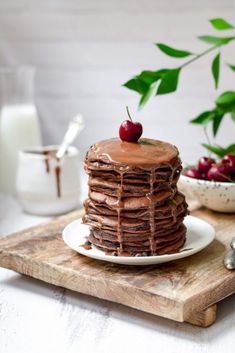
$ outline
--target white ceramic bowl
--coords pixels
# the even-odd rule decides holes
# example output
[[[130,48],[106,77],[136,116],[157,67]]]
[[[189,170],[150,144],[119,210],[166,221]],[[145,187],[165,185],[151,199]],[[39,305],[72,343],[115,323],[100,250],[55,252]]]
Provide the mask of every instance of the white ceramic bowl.
[[[183,193],[188,194],[193,196],[197,198],[202,205],[212,210],[220,212],[232,213],[235,212],[235,183],[227,182],[217,182],[191,178],[181,174],[179,181],[179,188]]]

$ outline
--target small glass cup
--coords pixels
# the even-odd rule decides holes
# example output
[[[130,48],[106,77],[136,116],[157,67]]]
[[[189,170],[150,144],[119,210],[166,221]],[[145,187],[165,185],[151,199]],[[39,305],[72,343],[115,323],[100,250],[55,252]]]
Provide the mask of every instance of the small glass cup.
[[[62,159],[58,160],[55,155],[59,146],[48,146],[46,147],[34,147],[27,150],[20,151],[18,155],[18,165],[16,181],[16,189],[18,198],[25,212],[32,214],[50,216],[62,214],[71,211],[79,206],[80,190],[79,159],[79,155],[78,150],[71,145]]]
[[[23,67],[0,67],[0,138],[0,191],[12,194],[15,194],[15,182],[17,166],[17,157],[20,150],[41,144],[41,135],[40,124],[34,100],[34,92],[35,70],[33,67]]]

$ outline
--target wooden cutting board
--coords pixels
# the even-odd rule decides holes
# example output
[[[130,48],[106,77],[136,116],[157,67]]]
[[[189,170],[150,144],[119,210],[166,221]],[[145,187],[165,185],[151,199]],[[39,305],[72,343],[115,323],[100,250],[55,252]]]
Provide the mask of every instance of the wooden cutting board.
[[[216,230],[216,240],[200,253],[184,259],[160,265],[142,266],[131,266],[117,265],[91,259],[78,254],[66,246],[61,237],[62,229],[71,221],[81,216],[82,211],[77,211],[55,219],[48,223],[28,229],[16,234],[0,239],[0,266],[4,267],[49,283],[76,291],[122,304],[147,312],[181,322],[186,322],[205,327],[210,325],[216,320],[216,303],[235,292],[235,271],[229,271],[224,268],[222,263],[224,254],[229,247],[229,242],[235,234],[235,214],[220,214],[204,209],[196,209],[191,214],[202,218],[212,224]]]

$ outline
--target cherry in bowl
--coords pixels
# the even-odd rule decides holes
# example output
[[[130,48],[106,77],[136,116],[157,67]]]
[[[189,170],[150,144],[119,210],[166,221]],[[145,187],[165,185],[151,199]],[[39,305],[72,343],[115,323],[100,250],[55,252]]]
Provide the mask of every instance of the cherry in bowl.
[[[207,174],[207,180],[211,181],[215,181],[224,182],[229,181],[229,171],[225,164],[219,163],[221,164],[214,164],[209,170]]]
[[[231,173],[235,173],[235,155],[231,154],[228,154],[224,156],[221,162],[224,164]]]
[[[215,162],[216,163],[214,159],[209,157],[204,157],[206,156],[202,157],[201,157],[198,162],[198,169],[200,173],[207,174],[209,170],[212,166]]]

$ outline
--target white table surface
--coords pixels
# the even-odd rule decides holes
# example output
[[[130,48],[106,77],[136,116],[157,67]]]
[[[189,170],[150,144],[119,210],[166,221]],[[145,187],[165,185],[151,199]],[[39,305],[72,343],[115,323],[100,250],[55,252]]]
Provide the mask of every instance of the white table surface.
[[[182,324],[148,314],[120,305],[70,291],[18,274],[12,271],[0,268],[0,353],[45,353],[52,352],[81,353],[85,352],[104,353],[142,352],[197,353],[201,352],[222,353],[220,352],[232,353],[235,349],[235,296],[226,299],[218,305],[217,322],[212,326],[205,329],[186,324]],[[13,197],[0,195],[0,232],[1,236],[44,222],[47,218],[26,215],[22,212],[18,203]]]

